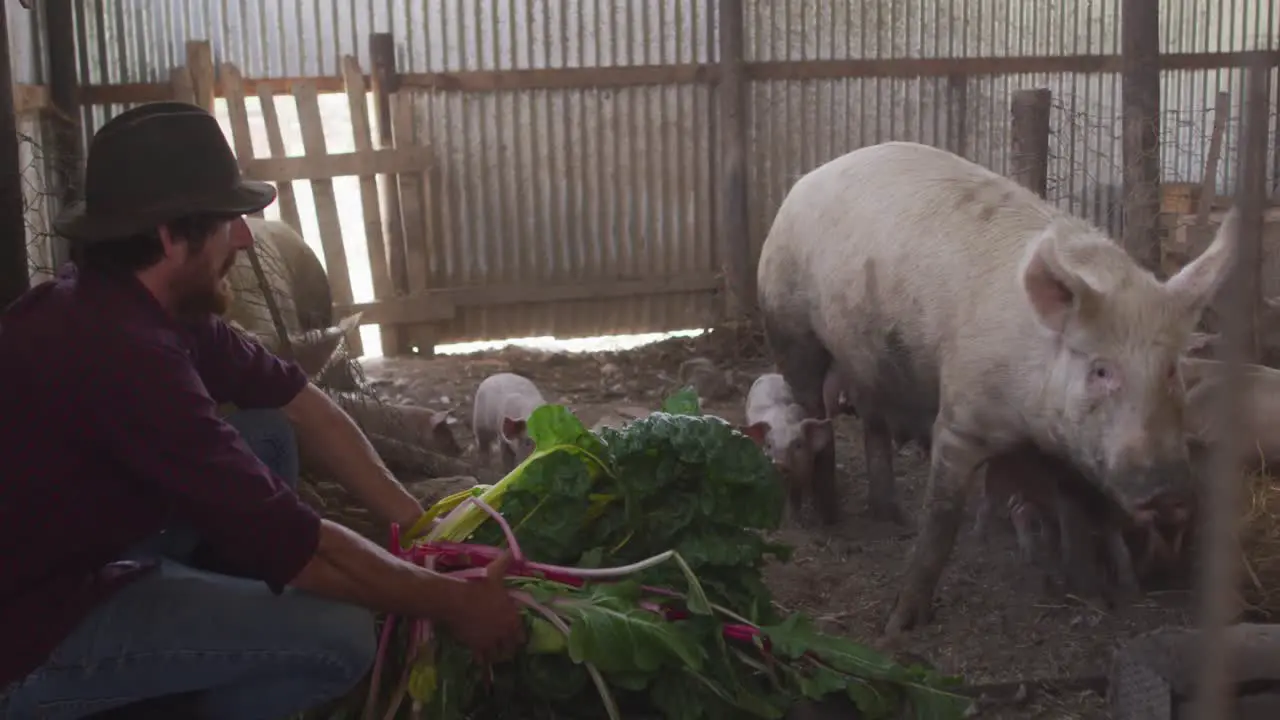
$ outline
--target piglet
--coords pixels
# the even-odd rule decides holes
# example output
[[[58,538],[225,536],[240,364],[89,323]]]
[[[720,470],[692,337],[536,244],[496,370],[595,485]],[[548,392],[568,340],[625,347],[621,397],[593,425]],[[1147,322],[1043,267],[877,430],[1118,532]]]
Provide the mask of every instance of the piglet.
[[[789,497],[789,510],[793,518],[798,517],[804,498],[811,490],[814,455],[835,441],[831,418],[808,418],[803,407],[796,401],[789,386],[779,373],[767,373],[756,379],[749,390],[746,402],[746,425],[743,432],[760,444],[787,482]]]
[[[1053,457],[1030,445],[1023,445],[994,457],[987,462],[975,530],[982,538],[989,534],[991,513],[998,502],[1006,505],[1018,542],[1020,554],[1025,561],[1045,571],[1048,578],[1078,593],[1100,596],[1109,602],[1134,596],[1140,591],[1125,532],[1129,527],[1116,506],[1064,460]]]
[[[472,423],[478,458],[485,467],[491,463],[491,446],[496,440],[499,444],[504,472],[509,472],[532,453],[535,444],[528,435],[526,426],[529,415],[539,406],[546,404],[542,394],[531,380],[513,373],[498,373],[488,377],[477,387],[474,403]]]

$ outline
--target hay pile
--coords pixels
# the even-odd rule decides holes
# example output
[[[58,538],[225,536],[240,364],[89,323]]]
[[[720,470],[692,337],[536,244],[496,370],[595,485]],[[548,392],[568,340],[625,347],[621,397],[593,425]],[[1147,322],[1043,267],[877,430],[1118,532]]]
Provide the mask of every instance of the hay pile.
[[[1252,614],[1258,614],[1263,621],[1274,621],[1280,617],[1280,482],[1265,472],[1250,473],[1246,479],[1246,492],[1243,501],[1243,515],[1239,529],[1244,575],[1242,586],[1243,599]]]

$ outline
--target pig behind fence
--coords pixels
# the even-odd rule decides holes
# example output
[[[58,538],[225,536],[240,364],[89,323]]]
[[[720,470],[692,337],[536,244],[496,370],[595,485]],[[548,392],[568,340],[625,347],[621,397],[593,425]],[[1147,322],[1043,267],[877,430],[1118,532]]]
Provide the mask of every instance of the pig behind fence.
[[[952,553],[969,488],[985,460],[1029,442],[1062,459],[1128,513],[1147,522],[1169,510],[1176,513],[1195,493],[1180,417],[1179,354],[1230,267],[1239,215],[1230,213],[1212,245],[1163,283],[1096,227],[1048,203],[1016,182],[944,150],[913,143],[887,141],[839,156],[799,178],[780,205],[759,257],[757,285],[765,332],[775,363],[809,417],[823,416],[823,384],[831,368],[838,369],[863,420],[872,512],[890,518],[899,514],[892,471],[892,433],[929,440],[932,462],[919,534],[885,630],[892,635],[931,619],[934,589]],[[813,490],[828,523],[837,520],[833,452],[815,456]]]
[[[475,395],[472,422],[477,455],[482,465],[487,466],[491,463],[491,448],[496,441],[499,445],[504,472],[509,472],[532,453],[535,445],[527,432],[527,420],[532,411],[546,402],[536,385],[529,379],[513,373],[497,373],[486,378],[478,386]]]
[[[226,280],[232,299],[226,317],[228,321],[257,338],[272,351],[296,361],[318,382],[332,389],[349,391],[357,389],[355,377],[346,363],[330,363],[342,340],[351,332],[358,332],[360,313],[334,323],[332,298],[326,272],[318,257],[297,231],[284,222],[248,216],[233,225],[232,232],[250,233],[268,288],[262,288],[247,252],[239,252]],[[290,349],[282,348],[277,328],[267,305],[266,294],[268,290],[272,295],[289,340]]]

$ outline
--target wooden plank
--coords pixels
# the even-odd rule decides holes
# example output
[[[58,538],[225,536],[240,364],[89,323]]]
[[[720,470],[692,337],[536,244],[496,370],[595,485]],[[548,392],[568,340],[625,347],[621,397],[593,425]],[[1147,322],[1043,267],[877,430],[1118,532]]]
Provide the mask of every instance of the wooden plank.
[[[16,117],[14,110],[13,88],[7,13],[4,7],[0,5],[0,126],[0,136],[7,138],[0,153],[0,204],[0,237],[9,237],[0,256],[0,307],[5,307],[29,290],[31,279],[28,253],[22,167],[20,161],[18,144],[14,139],[17,135]]]
[[[1122,99],[1122,129],[1124,212],[1122,244],[1139,264],[1150,270],[1158,271],[1162,231],[1158,221],[1160,205],[1160,96],[1161,62],[1159,44],[1159,9],[1157,0],[1124,0],[1121,8],[1124,63],[1121,81]]]
[[[753,81],[776,80],[834,79],[851,77],[894,78],[1001,75],[1031,73],[1119,73],[1122,69],[1121,55],[1074,55],[1070,56],[1020,56],[956,58],[908,58],[758,62],[744,64],[745,77]],[[719,68],[706,64],[669,65],[596,68],[567,68],[503,71],[476,71],[445,73],[405,73],[396,77],[405,88],[430,88],[455,91],[482,92],[545,89],[618,88],[660,84],[713,84],[719,81]],[[1210,70],[1250,66],[1257,55],[1272,67],[1280,66],[1280,51],[1187,53],[1163,55],[1160,62],[1165,70]],[[165,84],[131,83],[81,86],[78,99],[85,105],[147,102],[172,98]],[[343,79],[337,76],[243,79],[246,94],[266,85],[273,93],[287,92],[297,81],[312,81],[319,92],[343,92]]]
[[[232,144],[243,174],[246,165],[254,160],[254,153],[251,133],[245,99],[240,81],[240,73],[237,67],[230,63],[224,63],[221,67],[221,74],[224,86],[227,90],[226,101],[229,119],[232,131]],[[263,217],[263,211],[252,214],[257,217]]]
[[[535,283],[432,289],[387,301],[335,306],[335,314],[343,317],[362,311],[361,324],[396,322],[406,324],[437,323],[453,319],[459,307],[488,307],[534,303],[577,301],[683,293],[714,292],[722,288],[719,277],[713,274],[702,273],[654,278],[597,280],[569,285],[544,285]]]
[[[410,294],[427,289],[427,253],[428,241],[426,235],[425,212],[425,186],[421,172],[408,172],[399,174],[400,188],[400,200],[404,229],[406,264]],[[411,148],[420,151],[426,151],[423,147],[413,145],[414,130],[413,95],[403,90],[392,96],[392,112],[394,139],[397,153],[408,153]]]
[[[272,182],[284,182],[298,180],[331,180],[338,177],[359,176],[372,176],[378,174],[423,173],[431,161],[425,148],[410,147],[398,149],[359,150],[351,153],[337,153],[325,156],[279,157],[253,159],[244,166],[246,174],[256,179]]]
[[[718,9],[721,83],[719,89],[720,133],[721,162],[718,181],[720,218],[718,243],[720,258],[726,277],[725,312],[728,319],[737,320],[756,305],[753,286],[754,274],[749,270],[751,250],[747,201],[746,160],[746,84],[743,69],[744,64],[745,20],[742,0],[719,0]]]
[[[276,158],[286,158],[286,152],[273,94],[269,86],[262,85],[257,88],[270,154]],[[295,229],[299,234],[303,233],[295,193],[291,182],[277,182],[277,202],[281,219]]]
[[[1052,94],[1049,88],[1015,90],[1011,102],[1011,128],[1010,177],[1037,193],[1041,198],[1047,197],[1051,104]]]
[[[191,76],[186,66],[182,66],[171,69],[170,74],[169,95],[163,99],[167,100],[171,99],[179,102],[196,103]],[[131,102],[141,102],[139,101],[127,101]]]
[[[12,94],[14,105],[14,112],[20,115],[30,113],[38,113],[51,106],[49,89],[44,85],[20,83],[14,83],[12,87]]]
[[[1216,198],[1216,184],[1218,167],[1221,157],[1226,125],[1229,119],[1230,105],[1230,94],[1226,92],[1219,92],[1216,98],[1213,124],[1200,193],[1197,218],[1198,224],[1203,225],[1207,223],[1209,215]]]
[[[322,248],[324,252],[326,269],[335,304],[350,304],[353,298],[339,215],[332,180],[326,178],[310,180],[313,194]],[[315,84],[308,82],[301,82],[294,85],[293,92],[297,106],[299,123],[305,152],[309,157],[324,158],[328,155]],[[348,339],[351,353],[357,357],[364,353],[358,333],[352,333]]]
[[[382,233],[382,221],[376,176],[371,173],[362,175],[359,180],[366,242],[369,258],[374,295],[376,299],[388,299],[395,295],[390,279],[386,251]],[[361,69],[355,57],[348,55],[342,58],[342,69],[345,81],[356,153],[373,154],[373,147],[366,90]],[[385,324],[380,329],[383,356],[397,355],[400,347],[400,329],[392,324]]]
[[[391,111],[391,98],[396,86],[394,40],[390,33],[373,33],[370,37],[370,54],[373,65],[370,86],[372,91],[377,131],[377,143],[379,148],[388,149],[394,147]],[[388,175],[383,178],[384,225],[390,277],[396,294],[408,293],[408,279],[405,255],[404,234],[400,204],[399,178],[395,175]]]
[[[214,113],[214,102],[216,94],[216,83],[211,46],[209,42],[204,40],[191,40],[186,43],[186,63],[191,79],[193,102],[211,113]]]

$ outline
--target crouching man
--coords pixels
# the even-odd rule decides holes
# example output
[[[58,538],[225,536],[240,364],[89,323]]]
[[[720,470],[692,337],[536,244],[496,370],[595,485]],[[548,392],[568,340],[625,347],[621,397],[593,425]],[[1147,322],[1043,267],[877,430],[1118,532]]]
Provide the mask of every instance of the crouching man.
[[[0,447],[0,717],[62,720],[122,709],[154,712],[158,717],[284,718],[346,693],[368,671],[375,653],[375,611],[436,620],[484,661],[510,657],[524,637],[518,610],[501,586],[502,561],[484,582],[453,581],[403,561],[340,525],[321,520],[293,491],[298,472],[294,428],[350,491],[385,520],[410,525],[423,509],[387,471],[355,424],[293,364],[282,361],[232,329],[218,316],[226,303],[221,281],[251,238],[228,230],[232,222],[273,202],[273,186],[244,179],[214,117],[194,105],[166,102],[140,106],[113,118],[96,133],[88,153],[84,202],[68,206],[54,226],[73,243],[77,264],[15,301],[0,318],[0,417],[8,418]],[[217,412],[223,402],[242,410],[224,421]]]

